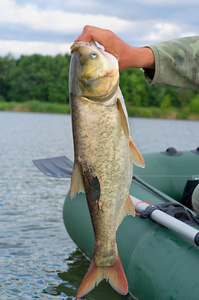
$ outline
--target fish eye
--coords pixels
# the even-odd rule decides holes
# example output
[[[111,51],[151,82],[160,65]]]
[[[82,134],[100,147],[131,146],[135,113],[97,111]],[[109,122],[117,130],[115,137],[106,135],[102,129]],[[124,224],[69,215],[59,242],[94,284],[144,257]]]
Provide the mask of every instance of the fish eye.
[[[90,53],[90,58],[92,59],[96,59],[98,57],[97,53],[93,52]]]

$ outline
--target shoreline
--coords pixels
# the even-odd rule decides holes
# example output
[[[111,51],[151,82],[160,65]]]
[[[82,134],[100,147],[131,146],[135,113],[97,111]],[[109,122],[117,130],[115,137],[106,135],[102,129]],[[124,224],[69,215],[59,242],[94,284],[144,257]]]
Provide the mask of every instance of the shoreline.
[[[145,107],[129,106],[127,105],[128,117],[152,118],[159,119],[169,119],[173,120],[178,119],[199,121],[199,114],[189,113],[187,106],[183,109],[174,108],[162,109],[158,107]],[[21,103],[17,102],[12,102],[0,101],[0,111],[26,112],[49,113],[70,114],[70,105],[68,104],[53,103],[47,102],[43,102],[36,100],[35,100],[25,102]]]

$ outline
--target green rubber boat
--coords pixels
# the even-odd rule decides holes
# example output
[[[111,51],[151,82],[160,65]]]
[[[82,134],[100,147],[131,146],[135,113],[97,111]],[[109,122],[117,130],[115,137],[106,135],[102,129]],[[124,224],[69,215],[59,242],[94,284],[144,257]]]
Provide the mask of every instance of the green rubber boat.
[[[134,177],[130,189],[130,193],[132,200],[136,206],[136,216],[127,216],[120,225],[117,231],[117,242],[119,253],[129,286],[129,292],[135,299],[144,300],[199,300],[199,292],[198,276],[199,268],[199,220],[192,208],[191,198],[194,190],[199,182],[199,147],[194,151],[177,151],[173,148],[168,148],[165,152],[157,153],[148,153],[143,155],[146,165],[145,169],[134,167]],[[69,194],[66,197],[63,210],[63,217],[65,226],[70,236],[76,244],[87,257],[92,258],[94,246],[94,236],[86,199],[84,194],[81,193],[71,200]],[[198,198],[199,203],[199,194],[195,194]],[[58,177],[65,177],[58,174]]]

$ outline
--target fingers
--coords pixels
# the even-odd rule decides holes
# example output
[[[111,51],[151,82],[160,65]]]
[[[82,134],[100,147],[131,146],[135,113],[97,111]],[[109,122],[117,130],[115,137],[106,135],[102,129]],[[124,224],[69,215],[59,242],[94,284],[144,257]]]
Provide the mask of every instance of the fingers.
[[[96,31],[100,30],[99,29],[99,28],[92,26],[86,25],[83,29],[83,30],[79,37],[75,39],[75,42],[84,41],[86,42],[91,41],[96,39],[93,37],[97,35]]]
[[[109,45],[111,42],[111,37],[113,34],[111,31],[92,26],[86,25],[83,29],[82,33],[80,35],[75,41],[75,42],[84,41],[82,42],[87,42],[92,41],[97,42],[103,46],[104,46],[105,49],[109,47]]]
[[[82,33],[80,35],[75,41],[75,42],[84,41],[82,42],[87,42],[92,41],[97,42],[103,46],[106,51],[111,53],[114,54],[115,50],[113,46],[113,44],[116,39],[117,38],[114,33],[109,30],[103,29],[97,27],[86,25],[83,29]]]

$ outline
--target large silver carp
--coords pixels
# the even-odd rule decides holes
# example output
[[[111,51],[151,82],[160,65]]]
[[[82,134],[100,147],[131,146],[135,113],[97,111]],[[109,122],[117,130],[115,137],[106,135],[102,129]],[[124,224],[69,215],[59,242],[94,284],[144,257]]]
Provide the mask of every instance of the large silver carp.
[[[144,168],[144,162],[140,153],[133,142],[129,131],[129,127],[126,109],[124,102],[123,97],[119,88],[119,77],[118,62],[116,58],[110,54],[97,47],[94,42],[80,42],[72,44],[71,49],[72,56],[71,58],[69,84],[74,146],[74,165],[71,182],[70,196],[73,197],[80,192],[85,192],[94,232],[95,238],[94,252],[92,261],[88,271],[77,293],[77,300],[91,290],[105,277],[116,291],[122,294],[127,294],[128,290],[128,285],[118,253],[116,242],[116,231],[123,218],[128,214],[134,214],[134,208],[129,193],[129,189],[132,179],[133,167],[133,163]]]

